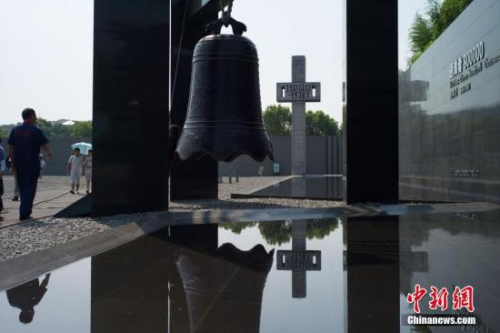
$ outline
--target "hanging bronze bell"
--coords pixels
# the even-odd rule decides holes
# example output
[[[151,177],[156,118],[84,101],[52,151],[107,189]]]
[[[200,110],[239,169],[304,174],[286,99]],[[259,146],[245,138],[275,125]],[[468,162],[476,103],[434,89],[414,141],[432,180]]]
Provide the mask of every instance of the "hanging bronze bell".
[[[260,163],[268,156],[273,160],[273,152],[271,143],[262,120],[257,50],[255,46],[248,38],[238,35],[228,35],[215,33],[204,37],[196,44],[193,55],[191,83],[188,109],[185,122],[177,145],[176,152],[181,160],[196,160],[208,155],[218,161],[230,162],[240,155],[247,154]]]

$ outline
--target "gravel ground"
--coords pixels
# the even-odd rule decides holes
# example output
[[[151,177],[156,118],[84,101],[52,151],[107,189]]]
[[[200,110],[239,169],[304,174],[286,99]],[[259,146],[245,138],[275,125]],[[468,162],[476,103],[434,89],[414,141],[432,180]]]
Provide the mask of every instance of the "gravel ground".
[[[261,188],[277,182],[287,177],[246,177],[240,179],[239,183],[228,184],[226,178],[224,183],[219,184],[219,200],[195,200],[177,201],[171,202],[170,211],[212,210],[223,209],[254,209],[277,208],[285,208],[289,207],[302,208],[328,208],[341,207],[345,206],[345,202],[322,200],[292,199],[272,198],[231,199],[231,193],[239,193]]]
[[[99,218],[76,218],[68,219],[48,218],[9,227],[0,230],[0,261],[16,257],[40,250],[66,243],[73,240],[160,214],[162,212],[148,212],[150,213],[128,214]],[[242,209],[266,209],[291,207],[310,208],[332,208],[345,206],[345,202],[270,198],[248,199],[230,199],[231,193],[244,192],[260,188],[275,182],[285,177],[250,177],[241,179],[238,183],[228,184],[226,178],[224,183],[219,184],[219,200],[191,200],[171,202],[169,211],[176,212],[199,210]],[[46,176],[41,184],[40,190],[61,184],[66,181],[65,177],[54,177]]]

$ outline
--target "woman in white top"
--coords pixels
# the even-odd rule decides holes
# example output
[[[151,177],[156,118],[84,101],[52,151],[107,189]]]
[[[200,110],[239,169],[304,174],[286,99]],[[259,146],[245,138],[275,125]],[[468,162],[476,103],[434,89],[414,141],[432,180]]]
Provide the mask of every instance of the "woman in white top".
[[[91,190],[92,174],[92,149],[88,150],[88,154],[84,161],[84,166],[86,181],[86,193],[89,194]]]

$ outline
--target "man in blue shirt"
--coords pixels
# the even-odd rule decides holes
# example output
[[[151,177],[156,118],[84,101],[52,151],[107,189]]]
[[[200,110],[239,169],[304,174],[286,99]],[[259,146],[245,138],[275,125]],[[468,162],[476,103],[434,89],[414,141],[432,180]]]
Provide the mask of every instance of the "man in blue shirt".
[[[31,218],[32,209],[34,198],[36,193],[37,183],[40,172],[40,163],[39,161],[40,147],[43,148],[48,159],[52,158],[51,148],[48,144],[48,140],[40,128],[36,126],[37,119],[35,111],[31,108],[27,108],[22,111],[23,124],[13,128],[8,139],[9,150],[12,166],[16,173],[19,185],[21,202],[20,209],[20,220],[26,220]]]

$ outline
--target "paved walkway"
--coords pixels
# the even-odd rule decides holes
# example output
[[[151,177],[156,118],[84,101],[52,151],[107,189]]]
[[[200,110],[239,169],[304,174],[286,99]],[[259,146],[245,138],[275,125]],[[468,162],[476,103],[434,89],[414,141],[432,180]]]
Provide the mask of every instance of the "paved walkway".
[[[52,216],[84,196],[85,190],[79,192],[82,193],[73,195],[69,193],[69,181],[68,177],[60,176],[44,176],[41,182],[39,182],[37,192],[34,203],[32,217],[36,219]],[[0,222],[0,229],[15,224],[19,223],[19,211],[20,201],[12,201],[14,186],[14,176],[8,175],[3,177],[5,190],[5,194],[2,196],[4,204],[4,208],[7,212],[0,215],[3,218]]]

